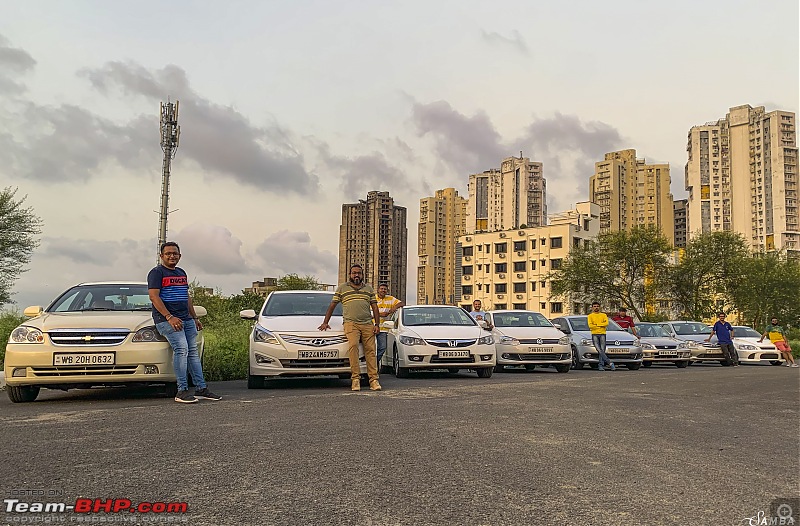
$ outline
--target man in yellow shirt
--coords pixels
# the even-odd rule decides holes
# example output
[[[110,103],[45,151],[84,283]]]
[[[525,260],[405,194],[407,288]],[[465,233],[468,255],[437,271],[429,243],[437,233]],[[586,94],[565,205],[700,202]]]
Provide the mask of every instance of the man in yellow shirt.
[[[597,349],[599,361],[598,366],[598,371],[605,371],[604,367],[607,363],[612,371],[616,370],[616,367],[606,355],[606,337],[607,327],[609,323],[607,314],[600,312],[600,303],[596,301],[592,303],[592,311],[587,318],[587,322],[592,335],[593,346]]]
[[[378,288],[377,295],[377,304],[380,315],[380,320],[381,328],[376,337],[377,347],[377,364],[380,369],[381,359],[386,350],[387,344],[387,337],[388,329],[383,328],[382,324],[397,311],[401,307],[405,305],[402,301],[388,294],[388,285],[385,283],[381,283]]]

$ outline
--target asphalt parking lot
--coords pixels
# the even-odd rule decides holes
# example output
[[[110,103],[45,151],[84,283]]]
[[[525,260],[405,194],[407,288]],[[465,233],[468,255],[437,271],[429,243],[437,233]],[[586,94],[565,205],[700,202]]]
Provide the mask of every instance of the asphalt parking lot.
[[[382,392],[349,392],[349,382],[336,379],[278,380],[261,390],[247,390],[244,380],[211,385],[225,400],[184,405],[159,396],[154,389],[99,389],[67,392],[43,391],[35,403],[14,405],[3,395],[0,404],[4,458],[0,466],[5,500],[73,503],[78,498],[129,499],[133,502],[187,502],[186,515],[100,514],[80,518],[139,524],[170,520],[196,525],[251,524],[455,525],[542,524],[742,524],[762,511],[768,513],[774,498],[800,498],[800,373],[786,367],[698,365],[685,369],[658,366],[637,371],[514,371],[479,380],[474,373],[424,373],[403,381],[384,374]],[[20,524],[22,517],[37,518],[34,514],[8,512],[6,502],[1,523]],[[50,515],[74,523],[75,513]]]

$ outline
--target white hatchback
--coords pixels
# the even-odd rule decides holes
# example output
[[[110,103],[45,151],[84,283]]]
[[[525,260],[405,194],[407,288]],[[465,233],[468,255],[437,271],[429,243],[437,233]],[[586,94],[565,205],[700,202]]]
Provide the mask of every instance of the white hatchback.
[[[403,307],[394,313],[391,321],[384,322],[383,327],[389,329],[387,336],[387,350],[380,363],[383,370],[390,368],[398,378],[407,378],[411,369],[419,370],[445,369],[452,373],[456,373],[463,369],[476,371],[480,378],[491,378],[496,361],[495,349],[493,336],[460,307],[440,305],[418,305]]]
[[[265,378],[276,377],[335,375],[344,379],[350,377],[347,339],[344,334],[341,305],[337,305],[329,322],[331,329],[323,332],[318,330],[333,297],[333,292],[324,291],[298,290],[294,291],[274,291],[267,298],[259,314],[252,309],[241,311],[240,316],[245,319],[257,320],[250,337],[248,388],[253,389],[263,387]],[[360,349],[360,373],[366,375],[366,366],[361,346]]]
[[[572,365],[571,338],[559,330],[539,312],[520,310],[500,310],[487,313],[487,322],[493,326],[492,332],[495,342],[497,361],[495,372],[502,372],[506,366],[523,366],[528,370],[533,370],[537,365],[546,367],[552,365],[560,373],[568,373]]]

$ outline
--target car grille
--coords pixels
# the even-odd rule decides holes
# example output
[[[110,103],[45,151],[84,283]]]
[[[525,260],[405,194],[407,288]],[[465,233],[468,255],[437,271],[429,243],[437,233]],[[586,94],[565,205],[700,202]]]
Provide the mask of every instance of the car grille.
[[[43,377],[80,376],[122,375],[129,375],[135,373],[138,366],[134,365],[127,365],[125,366],[81,366],[59,367],[32,367],[31,369],[35,376]]]
[[[468,347],[476,344],[478,340],[474,339],[467,340],[459,339],[450,340],[438,339],[433,340],[424,340],[429,344],[436,347],[456,348],[461,347]],[[455,345],[451,345],[451,343],[455,343]]]
[[[345,358],[345,359],[312,360],[296,360],[298,359],[281,360],[281,363],[284,368],[291,369],[329,368],[334,368],[349,367],[349,360]]]
[[[430,364],[445,363],[474,363],[475,361],[473,355],[468,357],[458,358],[441,358],[436,355],[432,355],[430,358]]]
[[[677,349],[677,345],[655,345],[653,346],[657,349],[664,350],[675,350]]]
[[[776,360],[779,358],[777,354],[771,353],[762,353],[761,355],[761,359],[764,360]]]
[[[121,344],[131,332],[126,329],[57,329],[47,332],[54,346],[78,346],[82,347],[103,346],[113,346]]]
[[[697,358],[718,358],[722,357],[722,352],[717,352],[719,353],[704,353],[697,355]]]
[[[280,338],[287,342],[303,346],[316,347],[321,347],[341,344],[347,342],[347,338],[345,335],[327,336],[317,336],[313,337],[292,335],[290,334],[280,334]]]
[[[558,344],[559,339],[546,339],[519,339],[518,341],[522,344],[530,345],[539,344]]]
[[[613,340],[609,338],[608,338],[606,344],[607,342],[607,347],[616,346],[633,346],[635,341],[631,340]]]
[[[536,354],[509,354],[507,359],[521,361],[530,361],[553,360],[551,361],[560,360],[565,360],[571,357],[570,353],[538,353]]]

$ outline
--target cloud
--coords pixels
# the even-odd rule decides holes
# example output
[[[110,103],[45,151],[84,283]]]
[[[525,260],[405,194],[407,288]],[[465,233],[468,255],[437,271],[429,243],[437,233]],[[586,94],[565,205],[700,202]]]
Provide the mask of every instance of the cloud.
[[[255,253],[263,259],[265,266],[264,275],[283,275],[291,273],[302,275],[313,275],[325,280],[324,276],[338,276],[338,257],[330,252],[321,250],[311,244],[311,236],[306,232],[295,232],[283,230],[268,236],[257,248]]]
[[[9,74],[23,74],[34,68],[36,62],[31,55],[22,49],[11,47],[9,40],[0,34],[0,94],[12,95],[21,93],[25,91],[24,85],[17,83]]]
[[[101,241],[93,239],[72,239],[61,237],[43,237],[40,249],[35,254],[35,260],[44,261],[61,268],[70,267],[75,264],[92,269],[85,272],[77,281],[97,281],[109,279],[135,279],[144,281],[147,273],[154,264],[157,252],[154,241],[150,242],[128,239]],[[103,269],[101,274],[97,274],[99,268]]]
[[[168,238],[173,239],[180,245],[183,257],[195,272],[202,272],[215,275],[240,274],[249,270],[241,253],[242,241],[237,238],[226,228],[221,226],[196,223],[186,227]]]
[[[526,56],[530,55],[529,49],[522,35],[516,30],[511,30],[511,38],[502,35],[496,32],[488,32],[482,29],[481,36],[484,41],[492,45],[498,45],[509,46]]]

